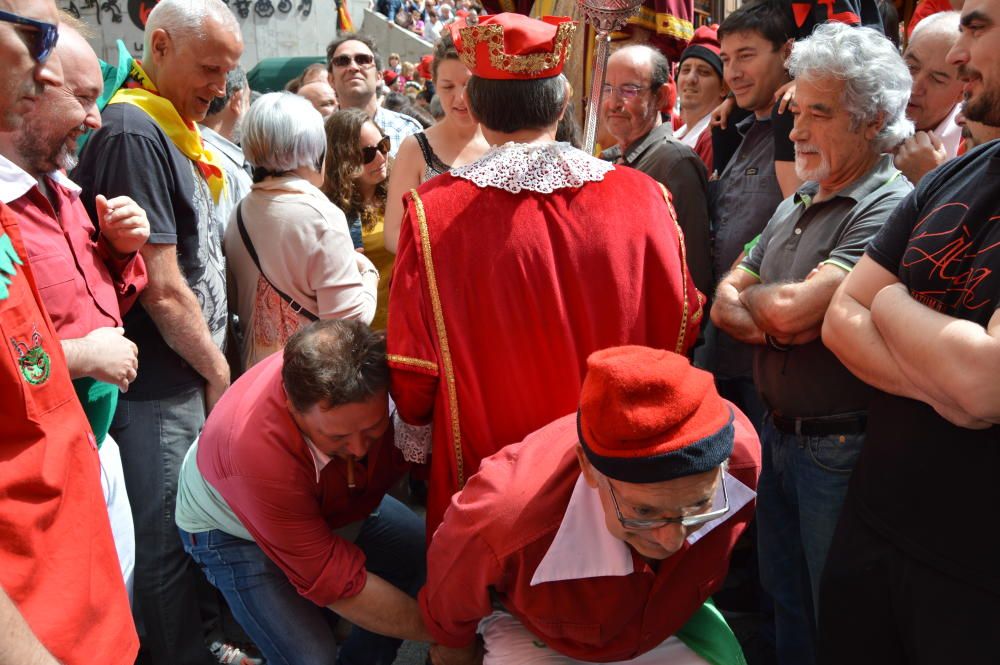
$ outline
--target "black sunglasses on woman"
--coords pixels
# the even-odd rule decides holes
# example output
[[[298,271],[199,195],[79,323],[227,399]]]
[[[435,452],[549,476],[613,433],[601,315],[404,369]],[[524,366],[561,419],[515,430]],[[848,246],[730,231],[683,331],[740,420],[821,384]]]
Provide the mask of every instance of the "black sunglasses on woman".
[[[362,152],[363,164],[370,164],[375,158],[377,153],[379,152],[384,156],[388,155],[391,148],[390,138],[387,136],[381,139],[376,145],[363,147]]]

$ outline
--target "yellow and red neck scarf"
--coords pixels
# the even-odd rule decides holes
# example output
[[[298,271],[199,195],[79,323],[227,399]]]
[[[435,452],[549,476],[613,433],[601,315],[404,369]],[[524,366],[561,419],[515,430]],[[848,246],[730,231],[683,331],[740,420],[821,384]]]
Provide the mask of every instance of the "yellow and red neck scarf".
[[[210,189],[213,199],[217,204],[225,187],[225,182],[220,160],[203,144],[197,124],[185,122],[172,103],[167,99],[159,94],[155,85],[142,68],[139,60],[133,60],[130,75],[130,86],[121,88],[113,95],[107,104],[128,103],[140,108],[150,115],[181,152],[195,163]]]

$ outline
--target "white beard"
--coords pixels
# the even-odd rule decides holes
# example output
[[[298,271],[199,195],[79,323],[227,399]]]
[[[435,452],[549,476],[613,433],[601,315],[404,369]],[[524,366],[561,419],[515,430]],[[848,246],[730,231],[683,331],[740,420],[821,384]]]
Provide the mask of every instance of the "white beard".
[[[805,145],[803,149],[814,152],[811,154],[819,154],[820,158],[820,164],[813,168],[807,168],[805,164],[804,156],[800,156],[798,147],[796,147],[795,172],[798,178],[804,182],[808,181],[821,182],[829,176],[830,172],[830,165],[826,156],[818,152],[815,146]]]

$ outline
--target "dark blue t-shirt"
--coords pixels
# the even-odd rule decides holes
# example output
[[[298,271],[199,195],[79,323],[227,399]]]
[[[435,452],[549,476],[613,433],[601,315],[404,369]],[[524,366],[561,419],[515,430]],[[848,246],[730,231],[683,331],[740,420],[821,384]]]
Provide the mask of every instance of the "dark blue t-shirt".
[[[227,308],[224,258],[221,247],[221,228],[208,187],[192,161],[183,155],[147,113],[132,104],[120,103],[107,106],[102,115],[103,126],[89,140],[72,177],[83,188],[82,199],[92,218],[97,219],[94,198],[99,193],[109,198],[124,195],[129,196],[145,209],[151,228],[149,244],[175,244],[180,270],[197,298],[214,341],[221,349],[224,343]],[[122,399],[149,399],[165,397],[203,383],[203,378],[169,347],[140,301],[124,317],[125,335],[139,346],[139,374]]]

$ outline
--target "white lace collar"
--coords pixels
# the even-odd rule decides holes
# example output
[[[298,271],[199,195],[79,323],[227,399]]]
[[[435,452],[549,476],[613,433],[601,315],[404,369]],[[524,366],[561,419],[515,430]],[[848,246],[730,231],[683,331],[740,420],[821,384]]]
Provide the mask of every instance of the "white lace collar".
[[[523,190],[541,193],[550,193],[557,189],[581,187],[584,183],[604,180],[604,175],[615,168],[612,164],[589,155],[565,142],[537,144],[529,144],[509,142],[501,146],[494,146],[478,160],[468,165],[453,168],[450,172],[453,176],[468,180],[480,187],[495,187],[516,194]]]

